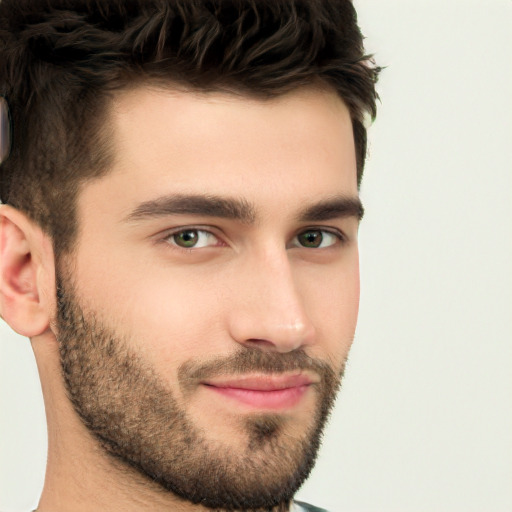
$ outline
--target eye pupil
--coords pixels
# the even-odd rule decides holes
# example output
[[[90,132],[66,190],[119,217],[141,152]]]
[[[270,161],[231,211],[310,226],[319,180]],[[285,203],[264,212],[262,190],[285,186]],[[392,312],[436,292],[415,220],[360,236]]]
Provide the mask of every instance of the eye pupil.
[[[182,247],[189,248],[193,247],[197,244],[198,240],[198,234],[197,230],[186,230],[188,231],[183,231],[174,235],[174,240],[176,244]]]
[[[322,231],[308,231],[299,235],[299,241],[304,247],[315,248],[319,247],[321,245],[323,238]]]

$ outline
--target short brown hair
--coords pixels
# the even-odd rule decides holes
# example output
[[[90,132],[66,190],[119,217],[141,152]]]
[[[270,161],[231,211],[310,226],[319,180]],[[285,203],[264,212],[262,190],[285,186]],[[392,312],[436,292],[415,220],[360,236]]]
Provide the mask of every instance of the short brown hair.
[[[108,0],[1,0],[0,5],[0,94],[6,98],[11,110],[12,128],[12,147],[10,157],[0,166],[0,200],[25,212],[51,235],[57,253],[69,250],[77,229],[75,203],[80,184],[85,180],[108,172],[111,150],[106,125],[106,112],[111,93],[135,84],[154,81],[180,85],[192,90],[213,91],[228,90],[263,98],[272,97],[305,85],[322,82],[333,87],[349,108],[352,120],[357,159],[358,185],[361,180],[366,153],[366,130],[362,120],[367,113],[374,119],[376,112],[375,85],[379,70],[365,53],[355,11],[351,0]]]

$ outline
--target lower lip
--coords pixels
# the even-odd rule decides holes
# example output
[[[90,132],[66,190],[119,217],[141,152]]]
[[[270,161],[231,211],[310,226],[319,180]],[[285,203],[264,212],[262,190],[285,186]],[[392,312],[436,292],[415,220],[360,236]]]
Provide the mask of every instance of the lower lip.
[[[276,410],[290,408],[298,404],[307,390],[309,386],[306,385],[283,389],[273,390],[255,390],[238,388],[220,387],[206,385],[205,387],[223,396],[248,406],[259,409]]]

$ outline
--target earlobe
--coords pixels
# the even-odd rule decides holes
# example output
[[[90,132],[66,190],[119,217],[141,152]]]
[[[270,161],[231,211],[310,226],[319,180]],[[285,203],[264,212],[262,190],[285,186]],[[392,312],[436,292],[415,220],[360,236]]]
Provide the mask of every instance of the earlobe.
[[[43,249],[40,245],[41,236],[35,236],[41,231],[39,227],[35,225],[22,213],[9,206],[1,205],[0,210],[0,315],[19,334],[29,337],[37,336],[48,329],[50,316],[47,305],[41,299],[40,281],[38,276],[42,261],[41,255]]]

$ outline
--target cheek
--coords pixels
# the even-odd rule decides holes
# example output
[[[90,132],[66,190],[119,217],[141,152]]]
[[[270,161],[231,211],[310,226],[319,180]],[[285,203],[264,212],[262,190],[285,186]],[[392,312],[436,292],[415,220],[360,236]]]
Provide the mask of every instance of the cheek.
[[[221,333],[222,309],[218,300],[214,282],[200,282],[192,276],[167,276],[166,280],[145,280],[138,288],[138,298],[136,303],[132,303],[129,308],[132,313],[131,321],[133,342],[139,344],[139,348],[154,365],[157,370],[168,374],[171,369],[175,370],[182,362],[219,350],[218,341],[224,338]],[[133,339],[136,332],[138,339]]]
[[[303,300],[311,320],[314,324],[317,335],[317,348],[329,352],[333,358],[335,354],[340,354],[344,357],[350,347],[356,328],[359,306],[360,285],[358,257],[354,255],[349,262],[334,269],[330,268],[322,276],[316,280],[317,286],[312,286],[314,280],[308,279],[307,284],[303,289]]]
[[[207,281],[198,273],[174,268],[170,265],[158,265],[118,258],[117,264],[103,265],[94,264],[84,258],[77,272],[79,291],[84,306],[93,311],[128,344],[145,358],[158,372],[171,378],[176,368],[184,361],[206,352],[213,346],[212,340],[219,339],[219,321],[221,314],[217,297],[215,276]]]
[[[228,284],[239,274],[237,269],[228,271],[221,266],[188,267],[160,264],[141,258],[128,258],[129,250],[117,255],[116,261],[100,262],[91,257],[80,262],[77,275],[80,295],[91,309],[154,367],[158,373],[173,381],[176,377],[175,372],[181,363],[188,360],[228,353],[233,350],[233,341],[227,328],[227,317],[236,312],[236,305],[243,302],[244,292],[239,279],[233,290]],[[345,356],[354,334],[359,304],[359,272],[357,251],[352,251],[338,264],[298,266],[294,268],[296,288],[308,317],[315,327],[317,338],[316,346],[310,349],[322,358],[338,355]]]

